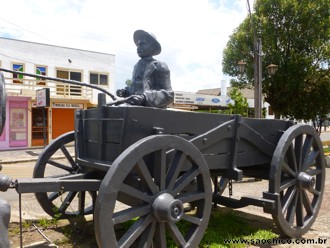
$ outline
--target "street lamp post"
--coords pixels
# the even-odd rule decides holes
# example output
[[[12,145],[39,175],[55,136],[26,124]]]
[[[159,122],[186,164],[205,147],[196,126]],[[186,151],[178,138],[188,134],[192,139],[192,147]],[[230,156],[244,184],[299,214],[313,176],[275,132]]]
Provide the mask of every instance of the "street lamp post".
[[[254,95],[254,102],[255,118],[262,118],[262,54],[262,43],[261,38],[256,38],[254,41]],[[272,64],[268,66],[267,67],[267,71],[269,75],[274,75],[278,67],[277,65]],[[238,63],[238,69],[239,73],[244,73],[246,63],[242,60]]]
[[[256,38],[254,44],[255,42],[254,57],[254,98],[255,114],[255,118],[261,118],[262,116],[262,43],[261,38]]]

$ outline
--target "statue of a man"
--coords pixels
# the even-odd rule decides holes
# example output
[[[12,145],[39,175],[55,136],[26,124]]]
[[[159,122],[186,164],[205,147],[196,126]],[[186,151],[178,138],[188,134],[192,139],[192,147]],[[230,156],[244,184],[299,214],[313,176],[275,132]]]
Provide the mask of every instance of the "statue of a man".
[[[119,97],[127,97],[132,96],[130,100],[127,103],[131,105],[136,105],[153,107],[164,108],[169,104],[173,102],[174,94],[172,90],[170,78],[170,71],[165,63],[155,59],[152,57],[161,53],[161,46],[153,34],[142,30],[138,30],[134,32],[133,38],[137,48],[137,55],[141,58],[134,67],[131,84],[125,88],[121,89],[116,92]]]

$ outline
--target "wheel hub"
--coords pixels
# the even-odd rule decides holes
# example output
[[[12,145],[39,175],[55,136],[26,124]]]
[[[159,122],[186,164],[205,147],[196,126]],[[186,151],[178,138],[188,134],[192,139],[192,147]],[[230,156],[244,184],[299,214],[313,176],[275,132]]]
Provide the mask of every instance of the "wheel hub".
[[[300,174],[299,172],[298,179],[300,187],[307,189],[312,189],[315,185],[315,177],[312,176],[304,172],[301,172]]]
[[[172,198],[174,197],[168,193],[163,193],[159,195],[158,195],[154,201],[152,205],[152,210],[153,214],[158,221],[163,222],[176,222],[180,220],[182,216],[184,211],[183,204],[180,200]]]

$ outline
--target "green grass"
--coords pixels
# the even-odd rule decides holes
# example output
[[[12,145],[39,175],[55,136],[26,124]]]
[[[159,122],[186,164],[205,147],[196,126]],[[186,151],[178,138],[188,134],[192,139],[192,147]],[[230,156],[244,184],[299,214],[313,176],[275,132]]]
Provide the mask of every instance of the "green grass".
[[[256,243],[259,241],[275,238],[278,238],[279,235],[274,233],[270,230],[266,230],[257,228],[252,226],[247,220],[239,216],[235,211],[225,208],[212,209],[209,223],[207,229],[199,246],[199,248],[221,248],[225,247],[234,248],[242,248],[248,246],[243,243],[229,244],[224,242],[227,240],[242,240],[240,239],[250,240]],[[186,222],[178,222],[177,225],[179,229],[183,234],[185,231],[188,227]],[[123,225],[123,228],[119,231],[124,232],[135,222],[132,220]],[[177,247],[172,239],[168,238],[167,241],[167,248],[175,248]]]
[[[278,237],[278,235],[274,233],[270,230],[265,230],[259,229],[250,225],[247,220],[237,215],[235,211],[230,210],[226,211],[213,210],[210,219],[208,227],[198,248],[210,248],[233,247],[246,247],[246,244],[226,244],[224,240],[234,240],[247,239],[256,241],[257,240],[269,239]]]
[[[240,248],[247,247],[247,245],[241,242],[228,244],[224,241],[228,240],[250,240],[254,242],[258,242],[258,240],[277,238],[279,236],[270,230],[266,230],[255,227],[256,225],[252,222],[238,214],[239,212],[226,208],[217,208],[212,209],[211,216],[206,230],[198,248],[221,248],[225,247],[232,248]],[[36,222],[37,225],[44,228],[47,226],[65,235],[61,240],[53,240],[55,244],[67,247],[97,247],[94,232],[93,221],[86,221],[84,217],[79,217],[71,219],[69,224],[63,225],[57,225],[59,221],[55,221],[41,219]],[[121,228],[116,231],[119,233],[123,233],[137,220],[132,220],[122,224]],[[178,227],[181,231],[187,228],[186,222],[177,222]],[[167,247],[172,248],[178,247],[174,243],[172,239],[167,239]],[[18,227],[11,229],[11,234],[13,235],[19,231]],[[24,230],[29,224],[27,221],[23,226]]]

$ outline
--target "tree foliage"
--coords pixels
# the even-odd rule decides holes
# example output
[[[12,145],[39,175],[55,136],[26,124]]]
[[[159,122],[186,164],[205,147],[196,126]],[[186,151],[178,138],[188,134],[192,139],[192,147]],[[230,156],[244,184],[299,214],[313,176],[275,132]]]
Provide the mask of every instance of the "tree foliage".
[[[248,104],[247,100],[239,90],[238,88],[232,88],[232,89],[229,94],[229,96],[234,102],[234,104],[230,103],[228,104],[231,114],[238,114],[244,117],[248,116]]]
[[[313,119],[317,116],[323,116],[330,112],[330,71],[329,67],[330,59],[330,0],[256,0],[253,15],[247,17],[231,35],[223,54],[223,73],[233,76],[237,76],[237,62],[243,59],[246,63],[246,72],[237,78],[235,85],[250,85],[253,80],[253,53],[254,49],[253,44],[254,35],[262,38],[263,54],[263,79],[262,83],[266,101],[271,105],[276,116],[282,115],[305,120]],[[276,64],[280,67],[274,76],[268,76],[265,67],[270,64]]]

